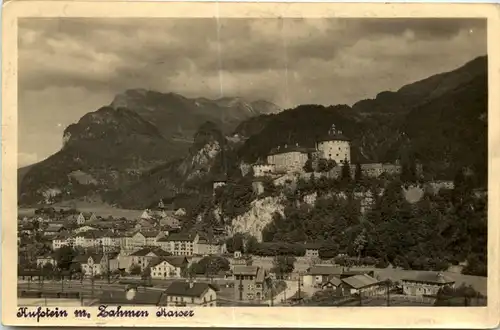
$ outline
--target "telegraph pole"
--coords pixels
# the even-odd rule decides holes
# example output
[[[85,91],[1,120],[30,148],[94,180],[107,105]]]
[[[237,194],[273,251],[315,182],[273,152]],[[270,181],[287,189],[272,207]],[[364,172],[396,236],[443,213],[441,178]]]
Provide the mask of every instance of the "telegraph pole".
[[[271,295],[271,308],[274,304],[274,290],[273,281],[271,277],[270,279]]]
[[[386,290],[387,306],[390,306],[390,283],[388,279],[386,282]]]
[[[95,298],[94,297],[94,270],[92,267],[91,282],[91,299]]]
[[[239,275],[240,279],[239,286],[239,300],[242,301],[243,299],[243,290],[244,286],[243,288],[242,277],[244,275]]]
[[[300,303],[301,297],[301,274],[299,271],[298,282],[298,299]]]

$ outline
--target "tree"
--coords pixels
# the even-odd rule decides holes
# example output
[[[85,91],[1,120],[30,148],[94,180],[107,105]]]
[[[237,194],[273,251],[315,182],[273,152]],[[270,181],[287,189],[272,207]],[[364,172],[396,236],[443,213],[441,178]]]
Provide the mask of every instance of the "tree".
[[[208,276],[215,275],[222,271],[230,271],[230,264],[228,260],[222,257],[218,256],[206,256],[197,262],[197,265],[195,269],[197,274],[204,274]]]
[[[229,238],[226,242],[227,248],[229,252],[234,253],[235,251],[239,251],[244,252],[244,235],[240,233],[236,233],[233,237]]]
[[[354,242],[354,247],[357,254],[358,261],[360,260],[362,251],[365,247],[367,241],[366,240],[366,232],[363,230],[356,238]]]
[[[321,259],[329,259],[333,258],[337,256],[339,251],[339,245],[333,242],[329,242],[326,244],[324,244],[320,247],[318,252]]]
[[[350,164],[348,160],[346,159],[345,159],[342,165],[341,172],[341,180],[345,182],[350,182],[352,178],[351,175]]]
[[[140,275],[141,273],[141,268],[140,266],[136,264],[132,264],[129,269],[129,273],[132,275]]]
[[[356,183],[360,183],[362,180],[362,171],[361,166],[358,162],[356,165],[355,172],[355,181]]]
[[[70,273],[73,274],[82,274],[83,272],[82,268],[80,263],[72,263],[70,267]]]
[[[55,257],[59,269],[64,270],[69,270],[74,258],[78,255],[77,254],[76,252],[72,247],[68,246],[62,246],[60,249],[56,250]]]
[[[246,251],[244,252],[251,254],[255,252],[257,248],[259,243],[255,237],[250,235],[247,240],[246,245]]]
[[[141,275],[141,279],[145,281],[148,281],[151,285],[152,278],[151,273],[151,269],[148,265],[143,271]]]
[[[47,263],[43,265],[42,270],[42,274],[43,274],[45,278],[52,278],[54,274],[54,267],[51,263]]]
[[[191,279],[195,278],[197,273],[197,269],[198,265],[197,262],[193,262],[190,266],[187,267],[182,270],[182,276]]]
[[[296,260],[296,258],[292,256],[289,256],[283,255],[281,256],[276,256],[273,263],[273,267],[271,271],[282,276],[290,274],[294,269],[294,264]]]
[[[309,159],[305,162],[305,164],[303,168],[305,172],[309,173],[314,171],[313,167],[312,166],[312,162],[311,158],[307,158]]]
[[[321,157],[318,161],[318,172],[327,172],[334,168],[336,165],[336,163],[334,161],[332,162],[326,159],[322,158]]]

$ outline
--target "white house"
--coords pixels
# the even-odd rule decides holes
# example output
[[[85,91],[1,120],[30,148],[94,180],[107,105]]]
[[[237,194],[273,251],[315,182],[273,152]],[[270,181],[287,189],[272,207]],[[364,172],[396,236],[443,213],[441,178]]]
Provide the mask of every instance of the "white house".
[[[217,287],[209,283],[193,282],[175,281],[169,285],[169,286],[165,291],[167,307],[168,306],[174,307],[189,306],[215,307],[217,299]]]
[[[66,233],[62,233],[53,238],[52,243],[52,250],[54,251],[64,246],[74,246],[75,244],[73,237]]]
[[[73,261],[80,264],[82,269],[82,272],[86,275],[94,276],[95,275],[101,275],[108,271],[108,257],[104,254],[89,254],[85,255],[76,257]]]
[[[139,265],[143,271],[149,265],[153,259],[156,259],[161,257],[165,257],[169,256],[169,253],[159,248],[152,248],[148,247],[139,250],[129,255],[129,259],[128,263],[131,267],[131,265]]]
[[[403,293],[407,295],[415,296],[432,295],[436,295],[441,288],[446,286],[453,287],[455,282],[441,273],[431,272],[424,272],[417,275],[413,277],[408,277],[401,280],[403,288]]]
[[[151,274],[152,278],[159,279],[173,278],[178,278],[182,277],[182,271],[187,267],[189,262],[186,257],[178,256],[168,256],[152,260],[149,266],[151,269]]]
[[[198,253],[198,248],[199,234],[179,234],[175,233],[168,236],[166,240],[168,242],[164,245],[168,247],[167,251],[174,255],[180,255],[191,256]]]
[[[38,269],[43,267],[47,264],[51,264],[53,267],[57,266],[57,262],[53,254],[50,254],[46,255],[38,256],[36,259]]]
[[[80,213],[77,217],[77,219],[76,220],[78,225],[82,225],[88,222],[92,222],[97,220],[97,218],[95,214],[93,213]]]
[[[337,266],[333,265],[315,265],[308,269],[307,273],[303,277],[303,282],[304,286],[309,287],[318,287],[333,277],[339,277],[342,273],[342,267]]]

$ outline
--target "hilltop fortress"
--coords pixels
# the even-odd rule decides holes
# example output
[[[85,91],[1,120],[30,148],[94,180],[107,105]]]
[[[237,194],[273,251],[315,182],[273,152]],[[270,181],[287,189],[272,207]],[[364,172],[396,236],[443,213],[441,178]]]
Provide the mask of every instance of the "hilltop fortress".
[[[351,143],[349,139],[343,135],[341,130],[336,129],[335,125],[333,125],[326,136],[317,140],[314,148],[307,148],[301,147],[297,144],[290,146],[289,145],[279,146],[271,151],[267,156],[266,161],[259,161],[251,166],[255,177],[291,174],[301,175],[307,172],[316,172],[321,161],[327,164],[327,170],[319,171],[330,177],[340,177],[342,165],[347,161],[350,165],[351,171],[351,175],[354,176],[356,165],[351,164]],[[395,163],[374,163],[360,164],[361,170],[364,175],[371,177],[379,177],[382,173],[393,174],[400,174],[402,168],[398,161]],[[311,167],[311,171],[306,171],[306,163],[310,161]],[[421,173],[421,166],[416,169]]]

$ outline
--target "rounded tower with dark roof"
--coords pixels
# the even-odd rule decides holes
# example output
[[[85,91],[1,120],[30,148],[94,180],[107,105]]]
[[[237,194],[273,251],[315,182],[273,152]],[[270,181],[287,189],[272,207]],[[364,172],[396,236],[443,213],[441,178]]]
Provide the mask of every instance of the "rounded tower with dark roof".
[[[333,124],[328,132],[328,134],[322,137],[317,140],[316,148],[319,153],[319,157],[329,160],[334,160],[338,164],[342,164],[346,159],[349,163],[351,162],[350,145],[350,141],[347,137],[343,135],[342,131],[336,128],[335,124]]]

